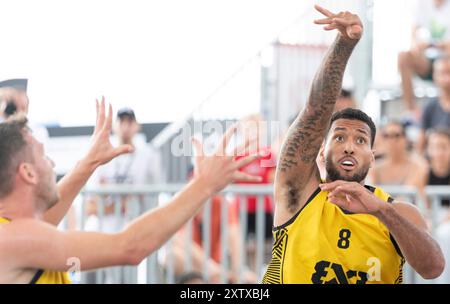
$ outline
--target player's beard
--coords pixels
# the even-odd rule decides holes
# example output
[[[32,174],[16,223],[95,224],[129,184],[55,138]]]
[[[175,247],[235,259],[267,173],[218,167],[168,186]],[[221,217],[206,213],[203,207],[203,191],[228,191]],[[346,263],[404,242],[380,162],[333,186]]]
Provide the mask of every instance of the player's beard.
[[[369,166],[365,166],[356,171],[351,175],[348,175],[344,176],[340,173],[338,168],[331,162],[333,161],[326,160],[325,164],[326,168],[327,179],[331,180],[329,181],[334,181],[339,180],[359,182],[363,181],[366,177],[368,173],[370,167]]]
[[[54,206],[59,200],[59,193],[55,182],[52,177],[46,179],[42,179],[37,186],[35,193],[37,208],[45,212]]]

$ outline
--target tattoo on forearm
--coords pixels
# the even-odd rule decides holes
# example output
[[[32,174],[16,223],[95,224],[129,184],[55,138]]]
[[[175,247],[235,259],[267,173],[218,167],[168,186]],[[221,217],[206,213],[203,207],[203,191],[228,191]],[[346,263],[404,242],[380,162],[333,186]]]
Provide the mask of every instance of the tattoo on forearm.
[[[291,127],[282,148],[278,168],[282,173],[287,173],[291,170],[302,168],[298,167],[303,164],[310,165],[314,163],[328,127],[335,103],[341,89],[342,81],[343,76],[347,62],[357,42],[358,41],[351,41],[338,37],[328,52],[313,82],[309,98],[305,108]],[[293,185],[288,186],[289,204],[295,200],[298,196],[298,190],[294,191],[296,195],[291,195]],[[298,175],[303,174],[299,170]]]
[[[348,60],[356,43],[339,38],[337,38],[327,55],[325,60],[317,73],[313,82],[309,99],[306,107],[289,131],[287,140],[284,144],[282,149],[279,167],[281,171],[286,171],[297,165],[299,161],[306,163],[314,162],[326,131],[337,98],[341,88],[343,74]]]

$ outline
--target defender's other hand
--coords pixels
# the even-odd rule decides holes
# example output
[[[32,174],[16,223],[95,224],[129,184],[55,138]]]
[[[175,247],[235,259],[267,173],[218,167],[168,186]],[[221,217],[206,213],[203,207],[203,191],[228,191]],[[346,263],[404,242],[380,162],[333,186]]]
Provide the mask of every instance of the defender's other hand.
[[[226,148],[237,128],[236,124],[225,132],[225,134],[221,140],[219,146],[214,154],[210,156],[205,156],[202,143],[194,138],[193,142],[196,152],[194,172],[194,177],[203,180],[206,186],[214,193],[219,191],[226,187],[229,184],[236,181],[247,181],[256,182],[261,181],[261,177],[251,175],[238,170],[263,155],[253,154],[236,160],[236,151],[244,149],[252,142],[248,141],[241,147],[236,148],[232,154],[226,152]]]

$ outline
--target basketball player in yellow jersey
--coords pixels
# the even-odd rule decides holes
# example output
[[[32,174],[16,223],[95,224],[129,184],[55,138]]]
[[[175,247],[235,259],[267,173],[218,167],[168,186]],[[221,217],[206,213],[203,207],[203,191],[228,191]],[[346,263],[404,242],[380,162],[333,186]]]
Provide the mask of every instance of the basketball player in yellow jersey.
[[[343,75],[348,59],[364,31],[359,17],[346,11],[336,14],[316,5],[317,10],[326,17],[314,22],[325,25],[325,30],[338,30],[338,35],[325,57],[313,82],[309,99],[303,110],[291,126],[282,148],[275,178],[275,193],[276,207],[274,221],[274,233],[275,241],[272,252],[272,258],[262,283],[314,283],[318,284],[345,283],[365,284],[370,283],[400,283],[402,279],[402,267],[405,259],[425,279],[437,278],[443,270],[445,262],[440,248],[427,231],[425,222],[418,210],[410,204],[395,201],[381,189],[363,185],[366,175],[374,160],[372,147],[376,131],[374,123],[366,114],[359,110],[345,109],[332,115],[335,102],[341,89]],[[318,154],[326,169],[326,181],[321,181],[316,159]]]
[[[253,155],[237,160],[225,152],[227,144],[237,127],[231,128],[224,136],[215,155],[204,156],[202,145],[197,140],[194,143],[198,152],[195,163],[195,174],[191,182],[174,197],[172,201],[163,207],[152,210],[137,218],[120,233],[110,234],[92,232],[58,231],[54,225],[61,219],[70,204],[60,203],[52,161],[45,155],[43,145],[36,140],[26,127],[26,120],[11,120],[0,125],[0,283],[70,283],[66,272],[72,265],[79,266],[79,270],[87,270],[117,265],[136,265],[170,238],[191,217],[199,211],[210,196],[235,180],[259,181],[259,179],[237,170],[255,160],[257,156]],[[78,164],[86,170],[78,170],[68,186],[81,187],[95,168],[122,153],[129,152],[129,147],[125,146],[114,148],[109,141],[112,121],[112,110],[109,106],[109,115],[105,116],[105,105],[103,100],[97,107],[97,122],[93,137],[94,148],[90,150],[85,160],[88,165]],[[240,149],[236,148],[233,155],[241,155]],[[69,193],[75,192],[65,187]]]

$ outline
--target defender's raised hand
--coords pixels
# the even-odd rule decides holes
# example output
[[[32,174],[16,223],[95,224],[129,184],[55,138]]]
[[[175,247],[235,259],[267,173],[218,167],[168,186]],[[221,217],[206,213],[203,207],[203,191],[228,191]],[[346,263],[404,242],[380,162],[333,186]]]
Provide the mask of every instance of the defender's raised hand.
[[[242,146],[235,149],[232,155],[226,152],[226,148],[232,137],[238,129],[238,125],[235,124],[226,131],[220,142],[219,146],[214,154],[210,156],[205,156],[202,143],[194,138],[193,142],[196,152],[194,173],[194,177],[204,180],[213,192],[217,192],[221,190],[229,184],[235,181],[251,181],[256,182],[261,181],[261,177],[251,175],[238,170],[256,159],[261,157],[261,155],[255,154],[236,160],[236,155],[240,155],[240,151],[246,149],[251,142],[249,139]]]
[[[44,214],[44,220],[56,226],[60,223],[68,211],[73,201],[81,189],[97,167],[106,163],[118,156],[122,154],[131,152],[134,149],[128,145],[122,145],[118,147],[113,147],[110,142],[110,137],[112,121],[112,108],[110,104],[107,117],[106,115],[104,96],[100,103],[97,99],[96,105],[97,111],[97,117],[95,129],[91,139],[91,145],[88,152],[65,177],[58,182],[58,190],[60,194],[60,199],[58,203]]]
[[[97,117],[96,124],[93,135],[91,141],[91,146],[88,153],[87,158],[88,159],[97,166],[102,165],[110,161],[114,158],[120,155],[131,152],[133,151],[133,147],[129,145],[122,145],[117,147],[113,147],[110,141],[110,136],[112,125],[112,107],[110,104],[108,110],[108,115],[106,116],[105,102],[105,98],[103,96],[101,101],[96,100],[97,113]]]
[[[314,21],[315,24],[320,24],[325,25],[324,29],[328,31],[331,30],[337,29],[343,37],[348,39],[355,40],[359,40],[363,33],[363,26],[361,21],[358,16],[347,11],[335,14],[324,8],[318,5],[315,5],[316,10],[323,14],[327,18],[319,19]]]

